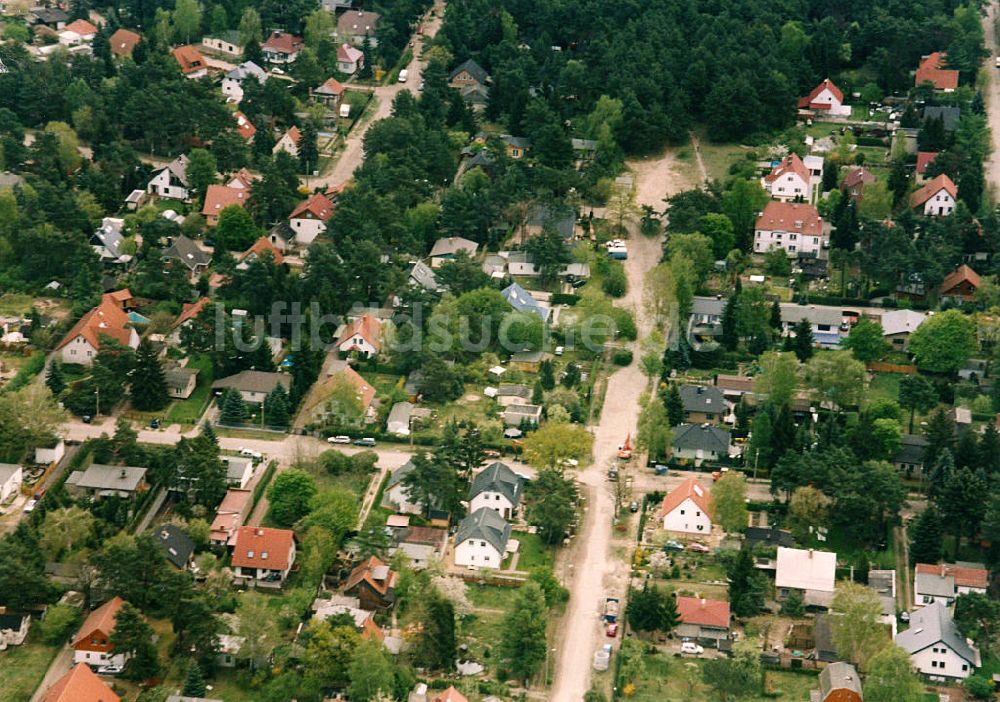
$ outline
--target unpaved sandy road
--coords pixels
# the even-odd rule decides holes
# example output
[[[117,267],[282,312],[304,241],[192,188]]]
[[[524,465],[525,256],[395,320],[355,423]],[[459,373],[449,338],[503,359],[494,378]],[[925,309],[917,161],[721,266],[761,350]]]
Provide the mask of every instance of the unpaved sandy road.
[[[991,54],[986,60],[988,70],[992,72],[985,97],[987,113],[991,130],[992,146],[992,151],[985,164],[985,176],[990,194],[995,203],[1000,196],[1000,69],[994,68],[995,56],[1000,56],[1000,45],[995,26],[995,20],[997,16],[997,7],[996,3],[990,3],[984,22],[986,45]]]
[[[555,679],[550,699],[554,702],[580,702],[589,688],[593,653],[606,641],[599,619],[605,596],[623,596],[629,573],[629,564],[613,557],[611,550],[614,499],[605,477],[607,468],[628,433],[635,437],[639,397],[649,384],[638,365],[638,343],[635,343],[635,361],[629,366],[618,370],[610,376],[599,423],[594,428],[594,463],[577,477],[588,497],[588,507],[581,530],[573,564],[574,575],[568,585],[571,594],[561,636],[555,644],[557,664]],[[669,152],[660,157],[628,164],[636,176],[637,202],[662,210],[664,197],[693,186],[681,174],[673,154]],[[662,242],[660,238],[649,239],[634,232],[629,241],[629,258],[625,264],[630,290],[620,304],[631,308],[635,314],[641,338],[649,332],[649,322],[642,306],[642,285],[645,274],[660,261]]]

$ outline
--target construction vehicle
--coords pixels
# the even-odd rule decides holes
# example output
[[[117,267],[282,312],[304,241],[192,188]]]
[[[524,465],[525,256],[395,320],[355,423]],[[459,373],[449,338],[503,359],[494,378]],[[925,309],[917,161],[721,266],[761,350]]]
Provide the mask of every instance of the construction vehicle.
[[[631,437],[629,432],[624,443],[624,444],[619,447],[617,457],[622,460],[627,460],[631,459],[633,450],[630,441]]]

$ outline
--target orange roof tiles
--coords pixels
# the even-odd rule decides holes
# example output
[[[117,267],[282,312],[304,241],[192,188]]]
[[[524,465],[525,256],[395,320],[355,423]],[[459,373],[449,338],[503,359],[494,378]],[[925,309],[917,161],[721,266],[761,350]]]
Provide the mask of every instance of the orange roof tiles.
[[[953,90],[958,87],[959,79],[959,71],[945,69],[941,67],[946,64],[947,54],[943,52],[934,52],[926,56],[922,57],[916,72],[915,81],[916,87],[928,82],[937,90]]]
[[[360,336],[379,352],[381,348],[380,336],[381,324],[373,315],[365,314],[348,324],[338,340],[337,344],[340,346],[348,341],[355,336]]]
[[[84,19],[78,19],[65,26],[64,31],[74,32],[82,36],[92,35],[96,34],[98,30],[97,27],[90,22]]]
[[[315,93],[325,95],[330,95],[339,96],[345,91],[345,87],[338,81],[334,78],[329,78],[315,90]]]
[[[953,198],[957,198],[957,187],[947,174],[940,174],[913,193],[910,197],[910,207],[916,208],[921,206],[943,189]]]
[[[141,40],[141,35],[126,29],[120,28],[113,33],[109,40],[111,53],[116,56],[123,57],[131,57],[134,50]]]
[[[290,567],[289,557],[294,541],[294,532],[290,530],[247,526],[243,526],[237,530],[231,564],[235,567],[262,568],[283,571]]]
[[[202,297],[194,303],[184,303],[180,314],[174,322],[172,327],[176,328],[188,321],[198,316],[209,302],[208,297]]]
[[[809,184],[810,180],[809,172],[801,158],[796,153],[791,153],[783,159],[781,163],[774,168],[765,178],[766,182],[771,183],[783,176],[789,173],[793,173],[801,178],[805,184]]]
[[[100,350],[100,336],[106,335],[124,345],[128,346],[131,338],[131,329],[126,326],[129,321],[128,315],[122,310],[121,304],[116,298],[114,293],[106,293],[102,298],[102,302],[96,307],[87,312],[70,330],[55,349],[59,350],[81,335],[95,350]],[[132,298],[129,292],[127,300]]]
[[[252,255],[258,258],[266,251],[270,252],[275,264],[280,264],[284,262],[284,257],[281,251],[271,243],[268,237],[264,236],[256,240],[253,245],[239,256],[239,261],[243,261]]]
[[[949,564],[916,564],[916,572],[946,576],[953,576],[956,586],[983,589],[988,588],[989,574],[985,569]]]
[[[205,216],[217,216],[227,207],[233,205],[245,206],[249,194],[246,189],[232,188],[224,185],[214,184],[208,186],[206,193],[203,207],[201,213]]]
[[[207,66],[204,58],[195,46],[191,45],[185,45],[174,48],[171,53],[177,61],[181,68],[183,74],[189,74],[200,70],[204,70]]]
[[[947,293],[960,284],[967,281],[971,287],[978,289],[981,284],[981,278],[978,273],[966,264],[962,265],[945,277],[940,287],[941,293]],[[959,568],[955,565],[954,568]]]
[[[658,515],[660,519],[669,514],[686,500],[690,499],[706,514],[711,516],[713,512],[711,498],[707,490],[699,484],[695,478],[688,478],[665,497]]]
[[[62,677],[46,691],[40,702],[120,702],[120,697],[113,692],[86,664],[80,663]]]
[[[449,686],[448,688],[435,696],[431,700],[431,702],[468,702],[467,698],[453,686]]]
[[[817,85],[809,95],[800,99],[798,103],[798,108],[823,109],[830,109],[829,103],[812,103],[825,89],[829,89],[838,102],[843,102],[843,93],[831,80],[827,78]]]
[[[763,212],[758,218],[755,225],[756,230],[772,231],[777,230],[819,236],[823,232],[822,220],[816,208],[810,204],[772,201],[767,204]]]
[[[98,608],[93,610],[81,626],[72,644],[74,648],[81,647],[94,632],[99,632],[109,638],[114,630],[117,614],[125,603],[121,597],[116,596]]]
[[[301,218],[310,219],[317,219],[325,222],[329,220],[332,215],[333,204],[327,196],[322,193],[316,193],[298,205],[289,216],[289,219]]]
[[[397,575],[395,571],[388,569],[388,565],[375,556],[370,556],[367,560],[358,565],[350,574],[344,586],[344,592],[351,590],[363,581],[367,582],[374,590],[383,595],[387,592],[389,588],[395,586]],[[381,580],[374,578],[374,570],[381,567],[387,568],[387,577]]]
[[[676,601],[679,618],[682,623],[721,628],[728,628],[730,624],[730,607],[729,602],[692,597],[685,597],[677,596]]]
[[[282,31],[274,30],[262,46],[262,49],[287,54],[291,54],[296,53],[303,48],[304,43],[302,38]]]
[[[236,130],[240,137],[247,141],[251,140],[254,136],[256,132],[256,128],[250,120],[241,112],[238,111],[233,114],[237,124]]]
[[[938,152],[918,152],[916,164],[916,173],[921,175],[925,173],[928,167],[934,160],[938,154]]]

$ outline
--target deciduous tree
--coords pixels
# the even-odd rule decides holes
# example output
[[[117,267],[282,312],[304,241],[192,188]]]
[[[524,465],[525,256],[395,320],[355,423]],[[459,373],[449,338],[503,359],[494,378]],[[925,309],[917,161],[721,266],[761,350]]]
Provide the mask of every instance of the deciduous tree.
[[[746,501],[747,489],[745,476],[741,472],[729,471],[713,484],[711,492],[714,511],[714,521],[720,525],[727,532],[731,533],[743,531],[747,526],[747,512]]]

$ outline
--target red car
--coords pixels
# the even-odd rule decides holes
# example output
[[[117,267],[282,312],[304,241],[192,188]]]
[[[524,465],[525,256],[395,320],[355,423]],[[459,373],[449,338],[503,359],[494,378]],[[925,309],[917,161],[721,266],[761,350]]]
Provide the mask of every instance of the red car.
[[[610,638],[614,638],[617,634],[618,624],[615,622],[611,622],[606,625],[606,636]]]

